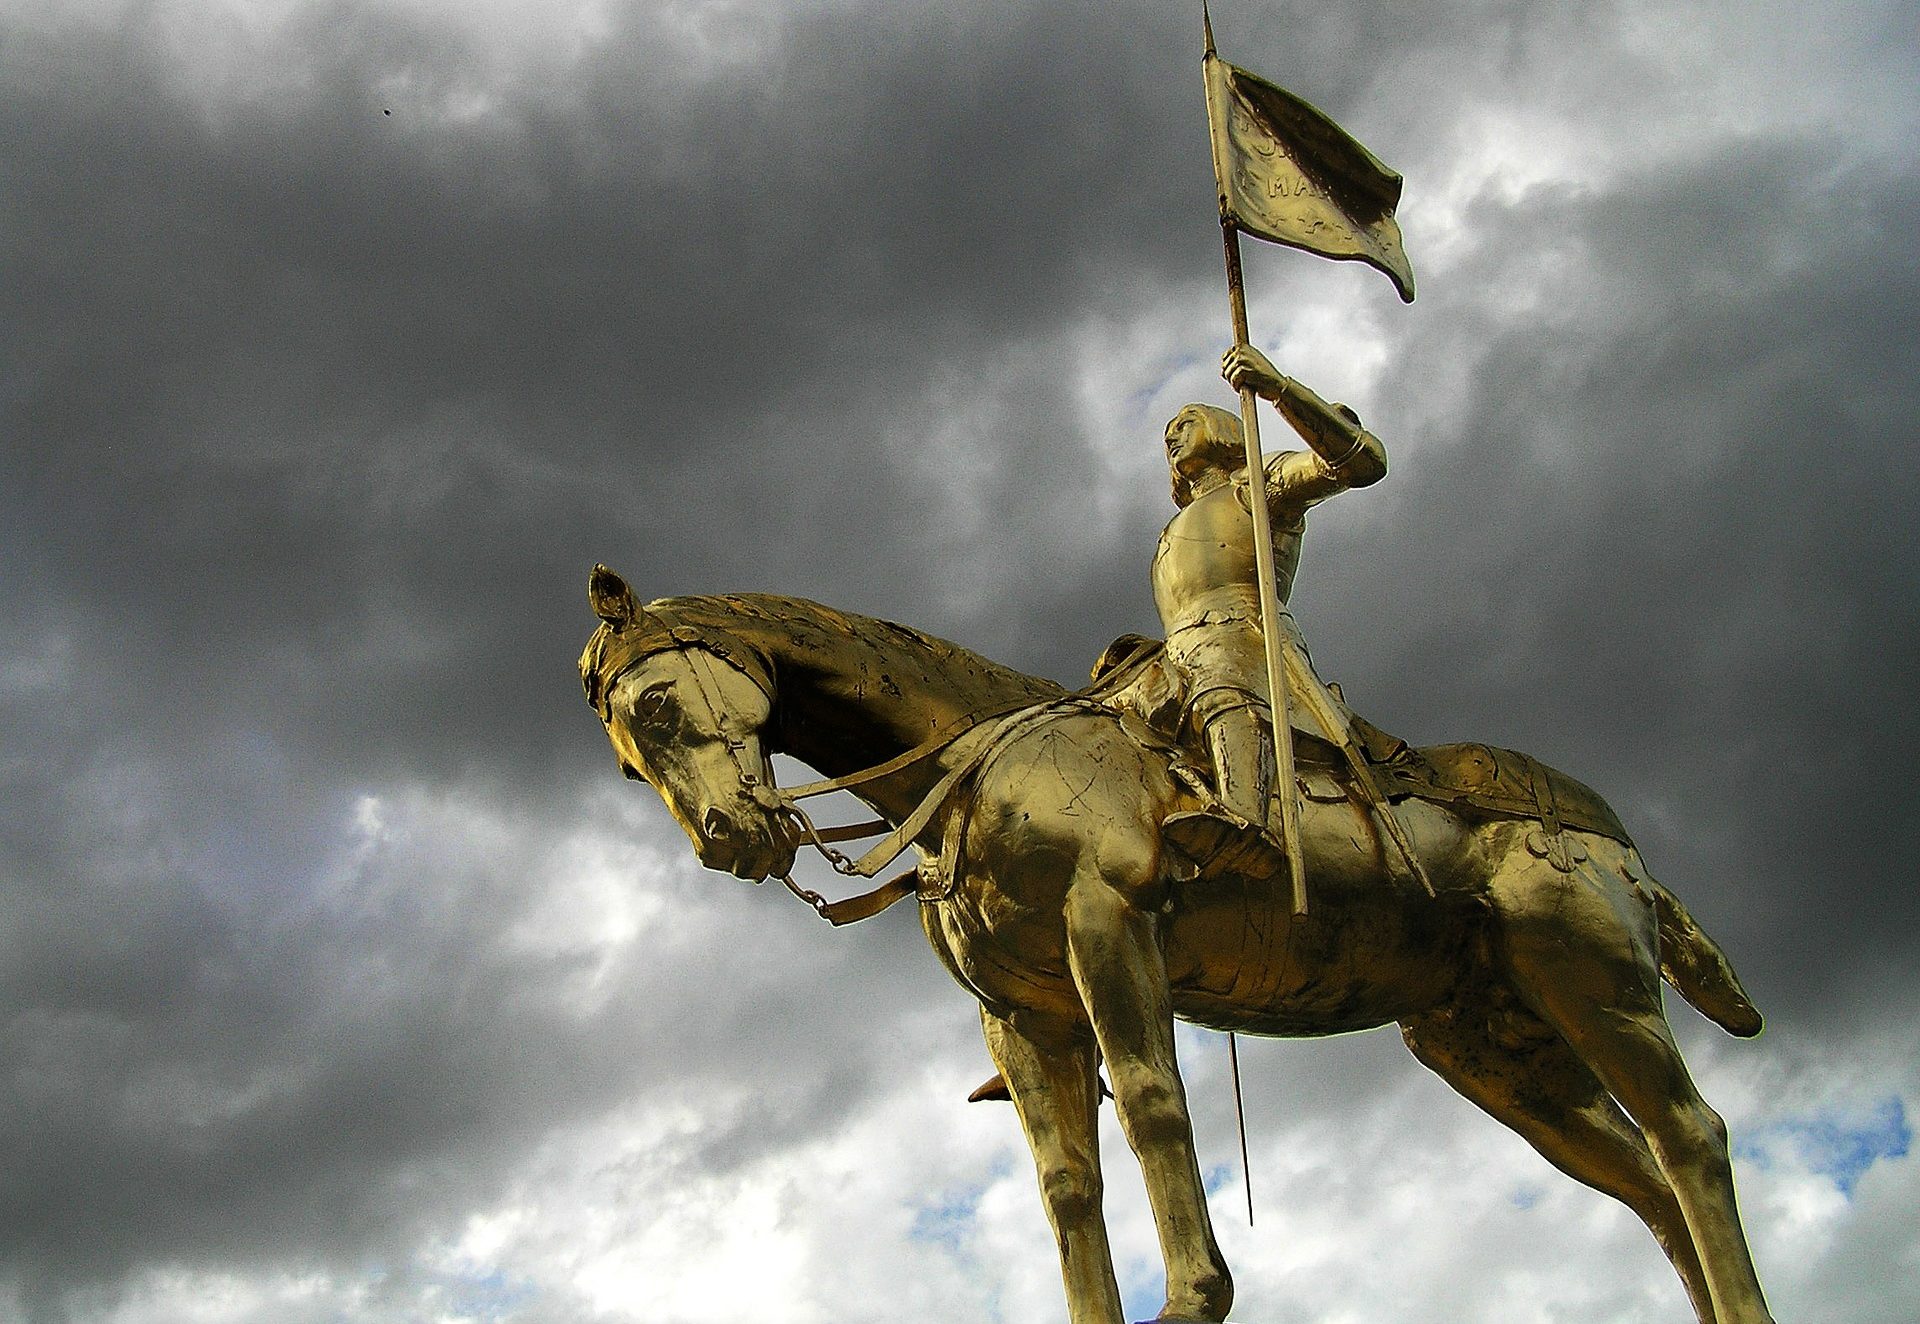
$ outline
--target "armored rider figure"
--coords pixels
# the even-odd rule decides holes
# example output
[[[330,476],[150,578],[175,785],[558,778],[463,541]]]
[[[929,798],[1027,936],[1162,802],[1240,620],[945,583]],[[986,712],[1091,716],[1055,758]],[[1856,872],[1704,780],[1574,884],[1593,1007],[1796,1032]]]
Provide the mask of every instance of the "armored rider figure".
[[[1165,633],[1167,653],[1182,680],[1186,718],[1204,737],[1214,771],[1215,798],[1201,810],[1170,815],[1162,825],[1163,837],[1197,869],[1213,863],[1274,877],[1285,868],[1272,786],[1274,759],[1243,435],[1239,417],[1215,406],[1188,404],[1167,424],[1165,441],[1176,513],[1161,535],[1150,574]],[[1269,456],[1264,487],[1273,536],[1277,597],[1285,604],[1297,569],[1307,510],[1330,496],[1379,481],[1388,470],[1384,446],[1346,406],[1330,404],[1301,384],[1280,374],[1259,350],[1242,344],[1223,356],[1222,373],[1237,391],[1244,385],[1275,406],[1310,447]],[[1293,704],[1289,710],[1293,724],[1338,746],[1343,734],[1324,730],[1307,705]],[[970,1102],[1010,1097],[998,1072],[970,1094]],[[1130,646],[1145,640],[1124,635],[1095,668],[1096,678]],[[1306,655],[1293,619],[1283,608],[1279,624],[1303,659]]]
[[[1166,841],[1198,867],[1213,861],[1262,872],[1283,867],[1273,800],[1274,754],[1250,505],[1252,496],[1239,417],[1218,407],[1190,403],[1166,425],[1165,442],[1176,514],[1161,535],[1150,574],[1170,658],[1183,682],[1189,728],[1202,735],[1213,767],[1215,799],[1200,811],[1171,815],[1162,827]],[[1260,351],[1243,343],[1224,355],[1222,371],[1228,382],[1271,402],[1310,448],[1270,456],[1260,494],[1270,514],[1278,601],[1287,602],[1298,565],[1307,510],[1334,494],[1378,482],[1388,471],[1384,447],[1345,406],[1331,404],[1277,371]],[[1338,744],[1336,733],[1323,730],[1310,704],[1290,703],[1293,725]],[[1283,606],[1278,624],[1305,658],[1293,619]]]

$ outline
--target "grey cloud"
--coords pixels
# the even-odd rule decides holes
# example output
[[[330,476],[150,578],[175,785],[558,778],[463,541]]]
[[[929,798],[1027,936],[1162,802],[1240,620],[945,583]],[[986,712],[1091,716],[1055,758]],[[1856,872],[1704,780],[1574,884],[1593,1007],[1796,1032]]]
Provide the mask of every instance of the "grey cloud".
[[[574,683],[587,567],[609,560],[650,594],[769,588],[909,621],[1068,681],[1120,630],[1152,628],[1143,570],[1164,502],[1160,487],[1085,515],[1097,438],[1079,412],[1075,336],[1220,308],[1191,14],[1184,6],[618,7],[576,54],[387,6],[300,7],[220,80],[156,8],[110,26],[8,17],[0,68],[8,355],[0,372],[0,870],[8,884],[0,1015],[14,1071],[0,1096],[0,1247],[35,1320],[97,1319],[153,1266],[355,1272],[366,1256],[404,1260],[523,1178],[531,1149],[618,1109],[719,1099],[698,1134],[651,1155],[651,1180],[741,1170],[867,1117],[912,1041],[958,1081],[983,1068],[968,1009],[901,915],[852,940],[729,880],[696,877],[666,817],[621,785]],[[1913,993],[1910,740],[1914,184],[1911,163],[1821,125],[1722,134],[1677,110],[1660,53],[1625,36],[1615,7],[1227,6],[1215,19],[1232,58],[1297,84],[1383,150],[1419,190],[1471,152],[1469,109],[1521,107],[1558,126],[1644,104],[1673,138],[1602,184],[1485,191],[1467,212],[1468,240],[1381,329],[1391,357],[1366,414],[1394,450],[1393,479],[1316,515],[1297,607],[1319,660],[1369,715],[1416,740],[1478,738],[1525,747],[1602,788],[1735,958],[1777,1026],[1846,1032]],[[583,831],[627,842],[635,892],[666,897],[677,930],[607,946],[514,947],[516,924],[566,928],[564,850]],[[1309,1118],[1388,1088],[1405,1057],[1389,1043],[1273,1091]],[[1252,254],[1257,324],[1329,296],[1301,257]],[[376,796],[416,834],[350,865],[359,797]],[[367,1318],[402,1318],[418,1282],[400,1269]],[[1813,55],[1808,80],[1840,81],[1859,50]],[[1211,1145],[1226,1125],[1217,1092],[1200,1119]],[[567,1005],[608,959],[590,1011]]]

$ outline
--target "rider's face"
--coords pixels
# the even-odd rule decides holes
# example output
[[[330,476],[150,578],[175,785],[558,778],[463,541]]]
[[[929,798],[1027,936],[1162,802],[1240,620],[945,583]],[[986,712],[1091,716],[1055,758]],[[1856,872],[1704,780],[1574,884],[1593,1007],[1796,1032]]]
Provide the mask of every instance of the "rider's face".
[[[1213,439],[1206,417],[1195,411],[1183,409],[1169,422],[1165,431],[1165,441],[1168,463],[1177,500],[1185,484],[1180,480],[1190,481],[1213,466]]]

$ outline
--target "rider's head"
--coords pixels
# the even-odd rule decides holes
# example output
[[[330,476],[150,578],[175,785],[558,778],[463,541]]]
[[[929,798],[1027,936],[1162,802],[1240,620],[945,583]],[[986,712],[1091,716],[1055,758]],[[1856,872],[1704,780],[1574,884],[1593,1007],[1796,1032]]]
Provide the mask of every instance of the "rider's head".
[[[1184,506],[1190,500],[1192,483],[1197,476],[1210,469],[1232,472],[1244,465],[1244,445],[1240,420],[1228,411],[1214,406],[1195,403],[1182,407],[1167,425],[1165,437],[1175,503]]]

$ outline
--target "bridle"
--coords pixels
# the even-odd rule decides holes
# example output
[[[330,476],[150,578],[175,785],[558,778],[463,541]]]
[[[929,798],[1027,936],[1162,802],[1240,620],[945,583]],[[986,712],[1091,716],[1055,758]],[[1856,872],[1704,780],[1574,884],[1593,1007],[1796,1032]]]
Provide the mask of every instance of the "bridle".
[[[812,846],[841,876],[871,877],[899,856],[945,803],[951,791],[1013,733],[1063,703],[1088,702],[1088,691],[1035,702],[1030,700],[959,717],[916,746],[870,768],[784,790],[774,785],[765,760],[759,769],[748,766],[746,740],[722,737],[743,789],[804,844]],[[746,676],[767,698],[770,711],[777,701],[772,676],[763,658],[730,638],[681,624],[624,645],[616,665],[608,666],[599,635],[588,647],[593,666],[581,668],[588,698],[605,723],[612,719],[607,695],[622,676],[649,657],[664,652],[685,653],[694,684],[711,714],[722,715],[713,659],[718,658]],[[912,813],[858,860],[851,860],[830,843],[868,838],[890,827],[885,819],[819,828],[798,801],[875,781],[918,763],[991,722],[994,729],[941,777]],[[920,894],[921,867],[914,868],[863,894],[835,901],[794,881],[790,869],[779,878],[790,892],[836,928],[873,916],[908,896]],[[1236,1039],[1229,1032],[1229,1055],[1251,1223],[1252,1199]],[[1109,684],[1124,680],[1144,663],[1138,652],[1113,670]],[[609,638],[621,637],[608,622]]]
[[[997,742],[989,738],[942,775],[913,811],[895,826],[884,819],[821,827],[798,802],[876,781],[924,761],[986,723],[1007,721],[1020,713],[1050,706],[1027,699],[993,709],[962,715],[919,744],[879,764],[855,772],[785,790],[774,785],[764,758],[756,767],[748,756],[749,741],[721,735],[742,790],[799,844],[813,847],[837,874],[870,879],[901,855],[938,812],[956,785],[977,767]],[[649,658],[668,651],[684,656],[696,691],[716,720],[723,715],[715,658],[731,666],[756,686],[773,706],[777,699],[770,670],[759,656],[730,637],[682,624],[637,633],[608,629],[608,645],[590,644],[591,669],[582,668],[587,697],[605,723],[611,724],[610,694],[620,679]],[[793,880],[790,869],[779,878],[787,889],[835,927],[864,919],[919,891],[919,867],[900,874],[869,892],[835,902]],[[882,839],[857,860],[834,848],[834,843],[870,838],[885,833]]]

